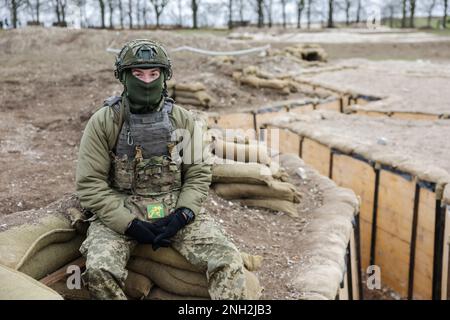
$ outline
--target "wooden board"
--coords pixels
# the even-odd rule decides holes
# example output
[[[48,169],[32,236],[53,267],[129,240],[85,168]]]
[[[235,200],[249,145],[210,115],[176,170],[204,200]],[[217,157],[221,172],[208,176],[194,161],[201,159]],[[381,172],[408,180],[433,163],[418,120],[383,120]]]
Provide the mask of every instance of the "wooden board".
[[[418,113],[402,112],[392,112],[391,117],[396,119],[411,120],[435,120],[439,119],[439,115],[433,114]]]
[[[279,151],[281,153],[287,154],[292,153],[300,156],[299,151],[300,153],[300,145],[301,137],[297,134],[293,132],[288,129],[279,128],[271,126],[268,126],[266,130],[264,130],[264,141],[269,148]],[[273,141],[274,138],[278,141]]]
[[[340,99],[336,99],[336,100],[328,102],[322,104],[318,104],[315,109],[318,110],[324,110],[340,112]]]
[[[348,282],[348,278],[347,271],[344,275],[344,279],[343,280],[344,284],[343,288],[339,288],[338,294],[339,300],[349,300],[349,291]]]
[[[333,174],[333,180],[340,186],[347,188],[352,189],[360,199],[361,242],[362,266],[364,270],[369,266],[370,254],[371,237],[373,213],[375,185],[375,171],[371,165],[363,161],[347,155],[339,154],[333,154],[333,166],[332,170]],[[360,178],[364,176],[364,180]]]
[[[291,107],[289,110],[291,112],[299,114],[302,114],[310,112],[314,110],[314,108],[313,104],[307,104],[307,105]]]
[[[360,97],[356,99],[356,103],[359,105],[366,105],[371,102],[363,98],[360,98]]]
[[[419,198],[420,199],[419,204],[416,240],[415,261],[414,276],[413,299],[432,299],[432,287],[433,267],[434,245],[435,213],[436,196],[434,192],[421,188]]]
[[[389,117],[389,113],[376,111],[368,111],[362,110],[358,110],[355,112],[357,115],[361,115],[369,117]]]
[[[302,157],[306,164],[310,165],[319,172],[319,173],[328,177],[329,176],[329,172],[331,153],[328,147],[313,140],[305,137],[302,144]]]
[[[249,129],[255,129],[254,126],[254,117],[252,113],[232,113],[234,114],[220,115],[217,120],[217,125],[222,128],[224,129],[231,128],[229,129],[234,129],[238,128],[246,130]]]
[[[350,243],[351,260],[350,262],[351,266],[352,282],[352,300],[358,300],[360,299],[359,294],[359,284],[358,271],[357,254],[355,238],[355,230],[353,229],[351,234]]]
[[[387,285],[395,290],[403,297],[407,296],[409,269],[410,243],[411,238],[414,203],[415,181],[409,181],[403,177],[395,173],[381,169],[380,174],[378,206],[376,246],[375,263],[380,266],[382,273],[382,277]]]
[[[446,218],[444,238],[444,244],[443,246],[444,250],[443,263],[443,268],[441,292],[441,300],[450,300],[450,266],[449,262],[450,258],[450,205],[446,205]]]
[[[381,229],[377,229],[377,236],[375,254],[375,264],[381,268],[381,283],[393,289],[403,297],[407,297],[408,287],[409,265],[409,260],[410,248],[409,243],[399,239],[396,236]]]

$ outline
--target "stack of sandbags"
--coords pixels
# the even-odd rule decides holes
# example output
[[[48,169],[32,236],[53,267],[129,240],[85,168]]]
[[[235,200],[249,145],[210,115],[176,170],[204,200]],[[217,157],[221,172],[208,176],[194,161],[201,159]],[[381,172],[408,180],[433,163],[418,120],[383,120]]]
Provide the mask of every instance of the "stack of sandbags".
[[[36,279],[40,279],[80,256],[79,248],[85,236],[78,233],[74,226],[77,217],[69,217],[68,208],[77,206],[77,199],[74,197],[66,197],[45,208],[38,210],[33,210],[4,215],[0,216],[0,264],[24,273]]]
[[[286,47],[281,50],[273,50],[270,55],[281,55],[293,57],[302,60],[312,62],[327,62],[328,58],[328,55],[324,49],[320,45],[312,44],[298,44]]]
[[[4,266],[0,265],[0,300],[62,300],[63,298],[55,291],[23,273]]]
[[[174,85],[174,97],[177,103],[184,105],[190,105],[199,107],[208,108],[215,103],[214,102],[213,98],[207,93],[206,88],[203,84],[198,82],[188,84],[186,83],[178,83]]]
[[[191,264],[175,250],[171,248],[161,248],[155,251],[152,249],[151,245],[139,245],[133,252],[126,268],[149,279],[156,285],[151,291],[147,299],[177,299],[181,300],[190,299],[210,299],[207,283],[206,271],[197,268]],[[249,299],[259,299],[261,295],[262,290],[256,277],[252,272],[259,268],[261,263],[261,257],[241,253],[245,266],[246,282]]]
[[[250,143],[236,143],[236,141],[227,141],[215,138],[213,150],[215,154],[214,163],[212,167],[212,187],[218,196],[228,200],[239,200],[242,205],[267,208],[272,210],[284,212],[293,217],[297,217],[298,213],[295,205],[300,202],[301,196],[294,185],[287,182],[288,178],[286,171],[279,167],[276,162],[272,162],[265,145],[261,143],[254,144]]]
[[[272,75],[259,70],[260,69],[254,66],[249,66],[241,71],[237,71],[232,74],[233,79],[237,81],[239,85],[247,85],[256,88],[266,88],[275,90],[281,94],[286,95],[290,94],[291,92],[295,92],[295,86],[292,86],[291,81],[279,79]]]

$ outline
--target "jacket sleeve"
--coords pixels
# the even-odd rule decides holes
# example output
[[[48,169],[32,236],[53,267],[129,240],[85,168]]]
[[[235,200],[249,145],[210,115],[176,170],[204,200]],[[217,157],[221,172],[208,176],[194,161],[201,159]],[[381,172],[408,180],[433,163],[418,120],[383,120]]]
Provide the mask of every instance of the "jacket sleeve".
[[[212,177],[211,165],[209,159],[208,145],[204,139],[204,129],[198,121],[195,121],[191,113],[181,108],[177,109],[179,110],[174,109],[177,122],[181,122],[187,135],[190,135],[190,144],[183,146],[183,158],[182,171],[183,183],[181,192],[179,196],[176,208],[185,207],[191,209],[195,214],[199,213],[203,203],[207,197]],[[187,156],[188,152],[191,155]]]
[[[108,180],[111,161],[109,153],[113,128],[113,122],[110,116],[111,111],[103,107],[93,115],[87,124],[81,140],[79,151],[76,175],[76,188],[82,207],[87,209],[96,214],[101,221],[111,229],[119,233],[124,233],[129,223],[135,218],[128,209],[124,207],[124,197],[117,192],[110,188]]]

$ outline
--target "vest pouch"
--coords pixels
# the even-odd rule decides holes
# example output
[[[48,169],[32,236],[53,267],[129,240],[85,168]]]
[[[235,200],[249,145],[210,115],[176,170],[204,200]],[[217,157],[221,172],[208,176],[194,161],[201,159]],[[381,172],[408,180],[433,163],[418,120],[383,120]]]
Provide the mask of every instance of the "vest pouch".
[[[127,191],[131,190],[132,186],[133,179],[134,165],[134,159],[128,159],[127,155],[123,155],[120,157],[116,156],[112,151],[111,154],[111,186],[119,191]]]
[[[154,221],[158,219],[162,218],[172,213],[176,205],[178,199],[179,191],[158,196],[150,197],[139,196],[135,195],[131,195],[126,198],[124,203],[125,207],[129,209],[134,215],[141,219],[149,221]]]
[[[175,191],[181,189],[181,170],[179,165],[178,165],[167,156],[156,156],[149,159],[143,159],[136,164],[135,178],[134,193],[137,195],[146,197],[150,196],[152,197],[159,194],[163,194]]]

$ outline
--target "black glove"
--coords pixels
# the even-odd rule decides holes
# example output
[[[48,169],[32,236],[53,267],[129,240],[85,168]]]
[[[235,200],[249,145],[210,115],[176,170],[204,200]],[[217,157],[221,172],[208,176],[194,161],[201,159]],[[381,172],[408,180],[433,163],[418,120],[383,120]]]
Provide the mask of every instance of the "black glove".
[[[140,243],[145,244],[153,244],[157,235],[161,234],[164,230],[162,226],[155,225],[152,223],[144,221],[138,219],[134,219],[130,224],[130,225],[125,232],[125,234],[135,239]],[[162,239],[159,243],[158,247],[167,247],[171,244],[170,240],[166,239]]]
[[[188,223],[194,220],[195,216],[191,210],[187,208],[178,208],[175,212],[164,218],[160,220],[162,220],[158,226],[163,228],[163,232],[156,236],[153,243],[153,249],[155,250],[162,246],[164,241],[168,241],[172,237]]]

